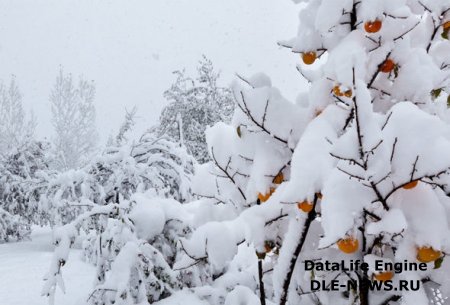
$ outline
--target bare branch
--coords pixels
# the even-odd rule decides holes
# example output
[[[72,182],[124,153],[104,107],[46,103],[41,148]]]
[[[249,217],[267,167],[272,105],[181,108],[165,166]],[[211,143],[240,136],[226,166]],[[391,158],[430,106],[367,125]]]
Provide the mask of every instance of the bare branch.
[[[272,137],[280,142],[281,142],[287,146],[288,142],[288,141],[281,138],[273,134],[266,129],[262,124],[257,121],[256,120],[250,112],[250,111],[245,101],[245,98],[243,92],[242,91],[240,92],[244,106],[243,108],[238,101],[237,106],[238,104],[238,106],[244,114],[246,114],[249,119],[258,127],[263,131]],[[289,149],[292,151],[293,151],[290,147]]]
[[[215,155],[214,152],[214,147],[211,148],[211,152],[213,159],[214,163],[227,177],[235,186],[241,195],[244,200],[245,201],[246,201],[246,197],[244,193],[240,187],[239,187],[234,179],[225,168],[222,167],[217,160]]]
[[[397,136],[394,141],[392,150],[390,160],[391,164],[392,163],[395,152],[396,145],[398,141],[398,140]]]
[[[394,112],[390,112],[387,118],[386,119],[386,120],[381,129],[381,130],[385,130],[384,129],[388,123],[393,113]]]
[[[395,38],[394,39],[393,41],[395,42],[400,39],[404,39],[402,38],[410,32],[414,30],[420,23],[420,21],[418,22],[411,28],[402,34]]]

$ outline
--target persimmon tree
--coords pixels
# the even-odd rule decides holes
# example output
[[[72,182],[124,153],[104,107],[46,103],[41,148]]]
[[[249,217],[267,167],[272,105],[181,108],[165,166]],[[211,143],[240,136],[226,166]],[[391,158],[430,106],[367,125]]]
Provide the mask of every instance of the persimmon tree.
[[[446,264],[440,269],[421,273],[407,272],[394,275],[392,271],[375,272],[373,263],[376,258],[396,262],[409,261],[434,262],[436,267],[440,267],[448,247],[448,181],[449,160],[442,152],[448,150],[448,113],[447,106],[449,87],[449,43],[446,37],[450,6],[447,1],[404,1],[393,3],[386,1],[344,1],[332,4],[327,1],[308,1],[301,13],[298,36],[285,44],[302,55],[304,63],[297,68],[312,82],[309,95],[312,106],[324,111],[315,121],[320,125],[337,119],[341,114],[340,129],[335,129],[334,137],[328,136],[329,148],[325,150],[329,166],[325,176],[312,179],[303,168],[324,165],[324,159],[315,158],[314,154],[301,152],[304,145],[309,146],[306,135],[318,131],[309,126],[298,146],[298,157],[294,154],[292,164],[299,167],[287,187],[285,200],[290,201],[303,192],[303,197],[312,197],[306,191],[319,183],[323,198],[315,209],[320,212],[323,235],[318,245],[319,258],[336,261],[336,255],[330,247],[338,247],[341,251],[353,253],[349,258],[365,260],[372,269],[347,274],[325,275],[330,276],[342,276],[358,283],[358,289],[346,295],[356,304],[383,304],[400,300],[404,304],[428,304],[438,284],[441,291],[448,290],[449,283],[441,276]],[[378,293],[369,291],[368,281],[392,279],[395,284],[402,279],[419,279],[423,284],[418,292]],[[304,65],[313,64],[304,57],[310,53],[325,57],[317,69],[306,70]],[[318,303],[321,299],[319,294],[311,293]],[[355,245],[354,249],[344,247],[350,243]],[[338,106],[331,114],[329,109]]]
[[[266,253],[275,253],[282,242],[289,226],[289,213],[296,213],[296,207],[278,202],[267,204],[278,191],[277,187],[289,178],[290,163],[294,149],[309,118],[310,114],[285,99],[276,88],[272,87],[270,79],[262,73],[249,78],[242,77],[232,87],[236,103],[236,110],[231,124],[219,123],[207,131],[206,136],[211,161],[199,167],[192,185],[194,193],[201,197],[201,221],[191,237],[183,242],[184,258],[178,261],[176,267],[197,274],[203,274],[196,283],[199,287],[194,289],[199,296],[214,304],[224,300],[230,304],[247,299],[265,300],[264,294],[272,295],[271,270],[277,259],[273,254],[270,259],[265,260]]]
[[[211,162],[202,166],[194,183],[194,191],[205,198],[203,208],[209,210],[210,221],[205,221],[184,245],[186,269],[209,265],[211,273],[198,293],[202,295],[206,283],[213,289],[205,296],[214,304],[214,299],[226,298],[236,284],[247,286],[246,294],[258,296],[262,305],[268,300],[280,304],[386,304],[398,302],[405,304],[439,304],[449,295],[450,285],[446,276],[449,266],[445,257],[449,250],[449,191],[450,157],[446,153],[450,148],[448,105],[450,86],[450,44],[448,40],[450,9],[449,1],[341,1],[314,0],[305,2],[301,10],[298,35],[290,40],[279,43],[300,55],[299,73],[310,82],[307,93],[302,93],[295,104],[286,101],[263,74],[243,81],[233,87],[237,108],[231,125],[219,124],[206,132]],[[369,265],[368,270],[307,272],[302,263],[305,259],[319,261],[361,260]],[[374,263],[378,260],[389,262],[421,262],[429,264],[426,271],[406,271],[397,274],[390,270],[375,270]],[[418,280],[421,287],[416,291],[374,291],[369,288],[372,281],[388,281],[398,286],[400,280]],[[329,281],[334,279],[353,282],[357,288],[342,291],[310,290],[311,279]],[[246,266],[254,279],[246,282],[233,275],[237,271],[230,267],[242,261],[242,255],[247,255]],[[219,231],[220,243],[213,241]],[[227,276],[241,281],[226,281]]]

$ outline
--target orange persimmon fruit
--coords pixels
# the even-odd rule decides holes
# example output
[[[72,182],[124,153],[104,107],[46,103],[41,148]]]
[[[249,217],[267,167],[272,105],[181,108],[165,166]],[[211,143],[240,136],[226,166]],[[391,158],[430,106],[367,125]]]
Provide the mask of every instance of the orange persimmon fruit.
[[[382,25],[382,21],[381,21],[377,19],[373,21],[368,21],[364,24],[364,28],[367,33],[375,33],[379,31],[381,29]]]
[[[341,97],[343,96],[351,98],[353,94],[351,89],[347,90],[343,92],[340,90],[340,86],[336,85],[337,86],[333,87],[333,93],[337,96]]]
[[[347,254],[349,254],[353,253],[357,251],[359,247],[359,241],[356,239],[352,237],[348,237],[338,241],[337,243],[338,249]]]
[[[446,21],[443,25],[443,30],[446,31],[450,30],[450,21]]]
[[[394,277],[394,273],[391,271],[385,271],[387,272],[382,272],[374,275],[374,278],[378,281],[384,282],[390,280]]]
[[[284,180],[284,176],[282,172],[280,172],[274,177],[272,182],[275,184],[281,184]]]
[[[297,203],[297,207],[304,212],[307,213],[311,212],[313,209],[314,205],[309,202],[305,200],[305,201]]]
[[[412,181],[408,183],[403,186],[404,189],[411,189],[415,188],[418,184],[418,180],[413,180],[415,181]]]
[[[435,250],[431,247],[419,247],[417,250],[417,260],[423,263],[428,263],[434,261],[435,261],[441,257],[442,255],[441,251]]]
[[[264,194],[260,193],[258,193],[258,198],[260,201],[261,202],[266,202],[268,200],[275,190],[276,189],[271,187],[269,192]]]
[[[380,67],[380,71],[384,73],[389,73],[395,68],[395,64],[393,60],[389,59],[386,59]]]
[[[310,65],[314,63],[317,58],[317,54],[314,52],[304,52],[306,53],[302,53],[302,58],[303,62],[307,65]]]

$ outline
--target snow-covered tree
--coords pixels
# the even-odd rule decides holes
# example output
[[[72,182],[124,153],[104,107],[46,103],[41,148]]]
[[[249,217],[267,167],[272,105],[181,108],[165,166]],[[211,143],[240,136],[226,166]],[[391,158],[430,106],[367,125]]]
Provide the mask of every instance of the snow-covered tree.
[[[174,143],[161,138],[155,138],[153,133],[145,133],[137,144],[130,148],[126,147],[110,147],[100,156],[93,159],[89,164],[77,170],[69,170],[58,174],[49,181],[46,192],[41,199],[41,205],[52,211],[52,224],[57,225],[69,223],[73,220],[85,209],[89,209],[97,205],[104,205],[116,201],[120,198],[129,199],[135,192],[142,192],[150,189],[154,191],[157,196],[164,198],[173,198],[182,202],[188,201],[192,198],[190,188],[190,180],[193,173],[195,161],[178,143]]]
[[[11,150],[0,159],[0,209],[2,212],[0,227],[0,231],[4,229],[4,233],[0,235],[0,241],[7,241],[23,239],[29,235],[33,224],[43,225],[48,223],[49,219],[49,215],[45,209],[39,204],[42,193],[46,190],[47,182],[52,174],[50,167],[51,161],[49,152],[50,148],[49,143],[35,141],[31,141],[18,148]]]
[[[181,275],[173,268],[180,246],[177,241],[191,232],[190,222],[192,217],[185,209],[181,203],[192,199],[190,188],[190,180],[194,169],[195,161],[179,143],[171,142],[163,138],[155,138],[155,133],[145,133],[137,144],[130,149],[126,147],[118,148],[111,147],[101,156],[95,159],[82,169],[68,171],[58,176],[51,183],[43,202],[57,213],[59,223],[65,224],[55,230],[54,241],[56,248],[43,293],[52,300],[57,286],[64,290],[62,279],[61,268],[65,263],[69,250],[76,238],[82,231],[87,235],[83,242],[83,248],[86,259],[97,266],[95,286],[88,300],[88,304],[137,304],[147,302],[151,303],[170,295],[182,286],[180,281]]]
[[[52,121],[55,132],[55,147],[57,154],[58,168],[65,170],[80,167],[92,156],[96,149],[98,136],[95,125],[95,120],[96,116],[94,103],[95,93],[95,87],[93,83],[80,78],[77,86],[74,82],[71,74],[66,75],[61,68],[50,96],[51,107],[52,111]]]
[[[190,238],[184,242],[184,254],[176,266],[198,275],[193,289],[197,295],[213,304],[230,304],[247,299],[263,303],[268,298],[274,300],[274,294],[281,290],[274,287],[281,279],[272,280],[281,247],[286,239],[293,239],[286,235],[296,227],[297,218],[302,215],[295,206],[282,202],[266,203],[270,198],[273,202],[272,193],[277,194],[281,184],[290,177],[291,160],[295,148],[304,129],[315,114],[287,101],[276,88],[272,87],[270,79],[262,73],[248,79],[241,78],[242,82],[236,82],[233,87],[237,107],[231,125],[220,123],[207,130],[206,137],[212,161],[199,167],[193,182],[193,191],[202,198],[200,207],[203,218]]]
[[[0,206],[0,243],[7,242],[15,241],[19,241],[29,236],[30,232],[29,226],[24,222],[23,222],[18,215],[14,215],[9,213]]]
[[[183,205],[172,199],[154,198],[154,194],[143,194],[135,193],[130,200],[123,199],[101,206],[97,205],[88,212],[81,215],[74,221],[69,224],[55,230],[54,235],[55,252],[43,291],[52,301],[57,286],[64,290],[61,269],[65,264],[68,258],[68,253],[76,238],[80,229],[93,222],[98,225],[90,227],[92,239],[87,239],[84,243],[85,252],[90,260],[96,264],[97,268],[94,287],[87,300],[87,304],[149,304],[169,296],[176,290],[181,288],[180,273],[173,269],[173,264],[180,250],[178,240],[191,232],[189,224],[192,215],[183,210]]]
[[[161,145],[167,141],[150,131],[132,151],[132,161],[146,165],[158,164],[159,176],[143,177],[142,184],[160,180],[161,185],[128,188],[135,183],[106,184],[111,189],[109,200],[92,204],[90,197],[77,195],[77,201],[89,206],[88,211],[54,232],[56,249],[43,293],[53,296],[57,286],[64,288],[61,269],[80,229],[87,231],[89,236],[84,245],[85,253],[97,266],[97,283],[88,301],[94,304],[148,304],[167,297],[185,286],[185,291],[212,305],[251,304],[347,305],[442,304],[450,295],[449,268],[450,164],[450,113],[448,106],[450,87],[450,6],[447,0],[358,1],[354,0],[296,0],[302,3],[298,36],[281,44],[300,56],[302,61],[296,69],[311,83],[294,103],[287,101],[264,74],[240,78],[231,86],[236,106],[231,123],[220,122],[205,131],[209,160],[197,168],[191,188],[202,199],[186,204],[180,204],[189,185],[182,177],[188,158],[169,155],[187,140],[183,113],[172,110],[170,117],[174,141],[168,146]],[[356,261],[367,264],[367,268],[306,270],[305,260],[321,263],[343,261],[346,266]],[[427,270],[396,270],[383,266],[377,268],[376,261],[386,263],[424,263]],[[346,287],[328,291],[333,279]],[[312,289],[313,280],[327,283],[320,289]],[[376,291],[375,284],[382,288],[389,284],[398,289]],[[130,177],[128,173],[110,175],[115,178]],[[79,188],[92,196],[94,188]],[[409,290],[400,287],[407,280]],[[179,201],[157,197],[174,197]]]
[[[19,147],[32,138],[35,127],[35,121],[33,117],[27,119],[22,103],[22,96],[17,85],[14,76],[10,82],[9,86],[7,86],[0,81],[0,153],[3,154],[7,153],[11,149]]]
[[[124,145],[128,143],[129,139],[128,138],[129,134],[133,129],[134,125],[136,124],[135,120],[136,118],[137,108],[138,107],[134,106],[131,111],[126,110],[125,116],[123,121],[115,138],[110,138],[108,145],[109,146],[110,146],[114,145],[119,147]]]
[[[205,57],[199,62],[198,73],[196,79],[186,76],[185,71],[175,71],[174,73],[177,77],[175,83],[165,92],[164,96],[170,102],[164,108],[160,116],[160,121],[156,131],[159,137],[165,135],[174,140],[183,143],[200,164],[209,160],[204,133],[206,128],[220,121],[229,122],[234,108],[233,100],[229,88],[223,87],[218,83],[220,75],[214,69],[212,62]]]
[[[450,159],[444,152],[450,150],[448,98],[450,90],[450,44],[447,39],[450,26],[450,6],[448,1],[354,1],[310,0],[305,2],[301,12],[298,36],[280,44],[301,55],[303,63],[297,69],[310,83],[307,92],[300,95],[296,104],[287,102],[262,74],[235,85],[233,91],[238,106],[231,125],[219,124],[206,132],[211,160],[199,170],[194,183],[194,191],[205,198],[203,202],[204,215],[208,217],[185,244],[185,267],[194,269],[203,264],[212,267],[212,276],[195,289],[195,293],[215,304],[226,303],[236,285],[248,286],[239,301],[257,296],[262,304],[375,304],[441,304],[450,294],[447,274],[450,266],[445,258],[449,250],[449,198]],[[367,270],[342,271],[305,271],[304,260],[319,262],[361,261],[368,264]],[[427,263],[427,270],[396,272],[387,268],[375,269],[375,261]],[[311,280],[324,280],[329,284],[332,279],[353,283],[351,289],[339,291],[311,290]],[[414,281],[419,289],[373,291],[370,287],[374,282],[391,283],[398,288],[401,280]],[[253,273],[247,281],[244,276],[246,268]]]

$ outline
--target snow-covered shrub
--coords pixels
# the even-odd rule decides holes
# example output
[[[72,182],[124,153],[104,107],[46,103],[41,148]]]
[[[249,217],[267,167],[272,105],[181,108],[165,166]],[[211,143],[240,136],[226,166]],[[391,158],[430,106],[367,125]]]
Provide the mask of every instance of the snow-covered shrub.
[[[2,82],[0,82],[0,200],[1,219],[0,224],[0,242],[19,240],[24,238],[30,234],[30,227],[34,220],[38,218],[36,213],[37,207],[31,195],[35,186],[35,172],[41,169],[42,158],[36,154],[40,154],[38,146],[42,144],[31,141],[35,127],[35,122],[33,118],[28,119],[23,108],[22,101],[22,96],[14,78],[12,78],[8,87]]]
[[[9,213],[0,207],[0,243],[7,242],[23,240],[23,239],[28,237],[30,233],[30,228],[29,224],[25,223],[18,215],[13,215]]]
[[[158,195],[162,197],[168,197],[173,198],[181,202],[185,202],[192,199],[190,187],[190,182],[193,174],[196,161],[186,150],[185,146],[180,143],[176,143],[163,137],[158,137],[152,132],[147,132],[141,137],[139,142],[132,147],[131,154],[137,164],[142,164],[149,172],[149,178],[147,183],[151,183],[151,188],[157,191]]]
[[[203,163],[209,160],[204,132],[207,127],[211,126],[220,121],[228,122],[230,120],[234,107],[232,96],[229,88],[218,85],[219,73],[215,72],[211,61],[204,57],[199,63],[197,79],[193,79],[185,75],[185,71],[177,71],[173,73],[177,75],[175,83],[164,94],[169,103],[162,111],[159,124],[156,131],[159,136],[167,136],[174,141],[183,143],[198,162]]]
[[[183,202],[191,199],[189,182],[193,173],[195,160],[186,152],[185,148],[176,143],[167,140],[163,138],[155,138],[153,133],[146,133],[141,138],[139,142],[131,148],[125,147],[110,147],[100,156],[95,158],[86,166],[77,170],[70,170],[60,173],[49,181],[45,195],[41,198],[41,204],[53,212],[52,224],[66,224],[75,219],[78,214],[97,205],[103,205],[113,202],[118,202],[119,198],[130,199],[134,193],[152,190],[159,196],[165,198],[173,198]]]
[[[97,269],[94,288],[87,301],[88,304],[147,304],[170,296],[174,290],[182,288],[180,272],[173,269],[174,263],[180,250],[179,240],[189,235],[191,231],[190,223],[191,215],[183,209],[183,205],[172,199],[155,198],[153,193],[144,194],[136,193],[128,200],[122,198],[117,202],[112,202],[102,206],[97,205],[89,211],[80,215],[72,222],[56,229],[54,235],[55,252],[43,291],[52,301],[57,286],[65,290],[61,270],[68,258],[69,251],[81,229],[88,223],[94,222],[98,224],[96,228],[92,228],[90,234],[95,237],[94,246],[91,250],[91,259],[95,262]]]
[[[108,148],[105,153],[80,170],[71,170],[57,176],[50,184],[45,200],[59,218],[54,223],[64,225],[56,228],[54,241],[56,249],[43,293],[53,298],[57,284],[63,290],[61,267],[65,264],[69,250],[78,235],[85,237],[82,243],[85,259],[97,265],[96,283],[88,302],[92,304],[137,304],[146,301],[153,302],[171,295],[172,291],[181,287],[181,274],[172,269],[179,251],[178,240],[191,232],[189,213],[183,211],[182,202],[191,200],[190,181],[194,169],[195,161],[179,143],[175,143],[162,138],[155,138],[154,133],[145,133],[133,148]]]
[[[21,239],[29,235],[31,228],[33,224],[43,225],[48,223],[49,216],[46,210],[41,207],[39,203],[42,194],[45,190],[46,184],[53,171],[49,169],[51,162],[49,153],[50,147],[49,143],[31,141],[15,149],[11,149],[8,154],[2,156],[0,160],[0,207],[2,210],[3,225],[9,222],[6,218],[11,217],[11,224],[7,226],[6,233],[0,239],[1,240],[16,240]],[[14,237],[7,237],[7,235],[14,235]],[[12,227],[12,223],[16,223]]]

